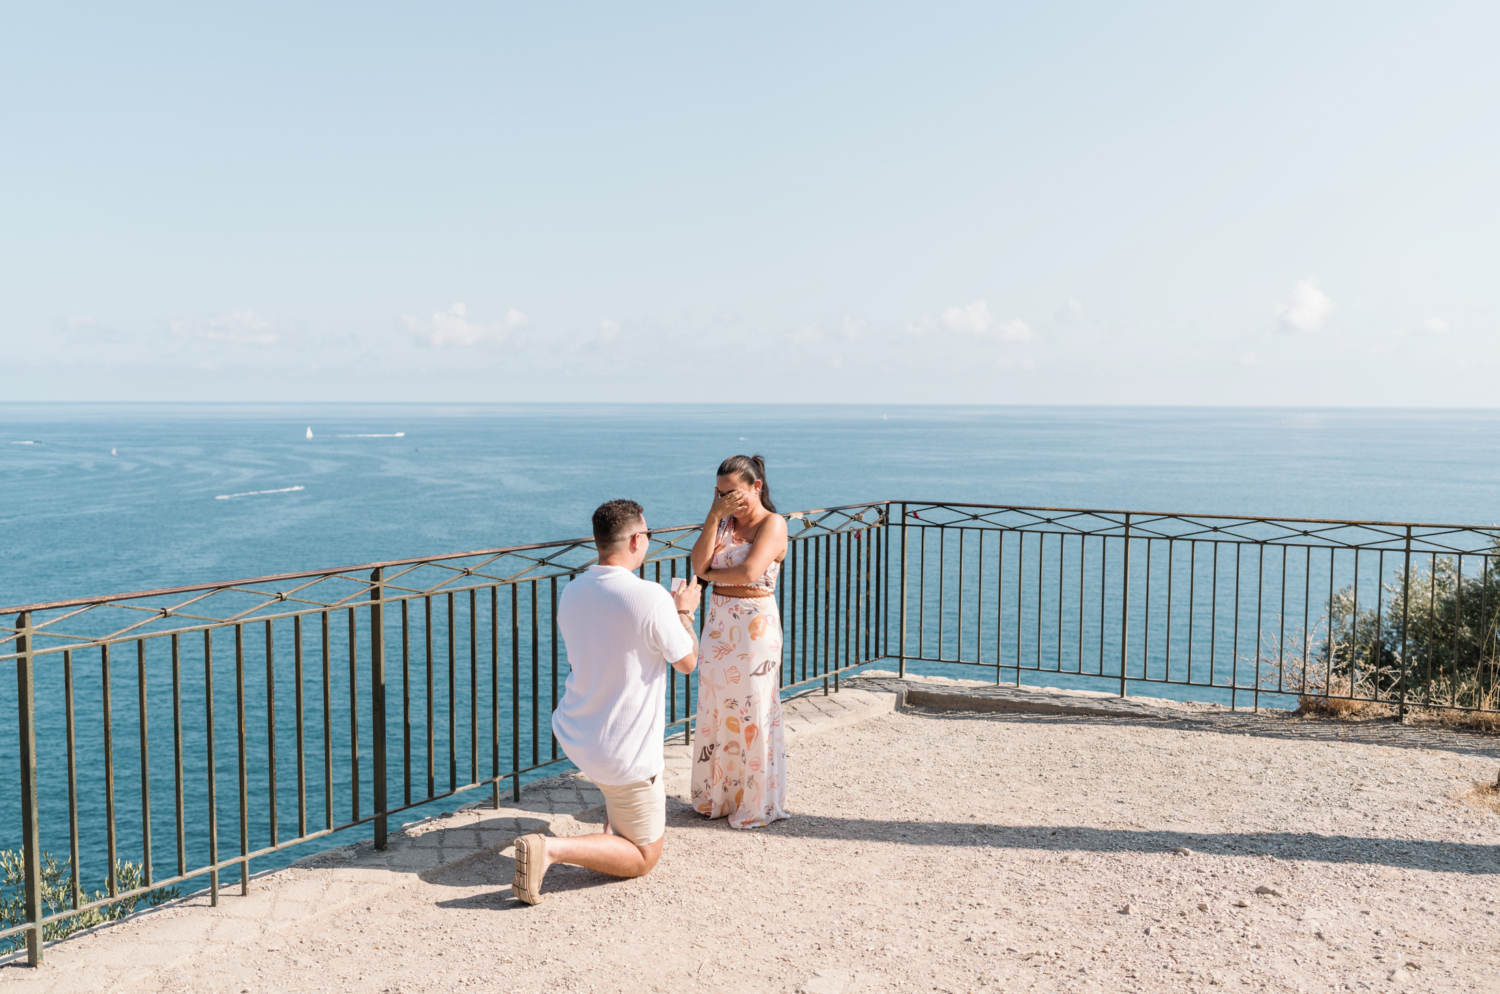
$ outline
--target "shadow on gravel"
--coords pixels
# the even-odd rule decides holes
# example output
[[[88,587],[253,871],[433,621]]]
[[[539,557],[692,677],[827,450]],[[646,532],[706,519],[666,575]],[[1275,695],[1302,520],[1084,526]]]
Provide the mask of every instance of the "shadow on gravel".
[[[803,840],[864,841],[920,846],[981,847],[1066,853],[1156,853],[1168,858],[1189,860],[1204,856],[1274,856],[1278,859],[1366,865],[1481,875],[1500,875],[1500,846],[1296,833],[1200,833],[1104,829],[1085,827],[1001,826],[946,822],[920,822],[804,816],[797,816],[754,831],[768,836]],[[529,907],[513,898],[508,883],[513,874],[514,860],[492,849],[422,875],[425,881],[439,885],[462,888],[489,887],[486,892],[434,902],[437,908],[477,911],[514,911]],[[623,882],[579,867],[557,864],[547,872],[546,894],[591,889]],[[674,834],[683,831],[731,832],[724,820],[706,820],[679,798],[668,798],[668,847]],[[1185,856],[1172,851],[1182,847],[1192,851]]]
[[[1500,874],[1500,845],[1404,840],[1297,832],[1247,833],[1197,833],[1080,827],[1002,826],[945,822],[916,822],[795,816],[756,831],[783,837],[849,840],[937,846],[966,846],[1070,852],[1126,852],[1155,853],[1181,858],[1173,849],[1186,848],[1194,855],[1233,856],[1274,856],[1278,859],[1385,866],[1480,875]],[[669,825],[729,831],[723,822],[706,822],[688,810],[687,817],[669,817]]]
[[[512,896],[510,885],[515,865],[513,859],[496,851],[486,851],[422,876],[426,882],[448,887],[465,888],[487,887],[491,889],[481,893],[433,902],[435,906],[444,909],[505,912],[530,908]],[[579,867],[558,863],[548,870],[545,880],[545,893],[549,895],[576,890],[592,889],[620,881],[615,878]]]
[[[1166,728],[1303,741],[1318,741],[1378,745],[1402,748],[1437,749],[1473,756],[1500,757],[1500,738],[1488,734],[1403,725],[1393,719],[1349,720],[1306,718],[1284,712],[1258,713],[1247,711],[1212,712],[1198,715],[1164,711],[1159,715],[1091,715],[1039,713],[1020,711],[978,711],[908,705],[902,712],[936,720],[987,721]]]
[[[508,845],[488,849],[418,875],[424,882],[446,887],[465,888],[489,887],[493,889],[483,893],[433,902],[438,908],[498,911],[512,911],[529,907],[513,897],[510,885],[516,864],[511,856],[501,854],[510,850]],[[617,878],[568,864],[555,864],[546,873],[545,894],[589,889],[624,882]],[[601,807],[585,810],[572,817],[578,824],[592,830],[603,829],[603,811]],[[684,802],[674,798],[668,798],[669,825],[676,806],[679,814],[699,818]],[[534,830],[546,832],[546,824],[541,822]],[[687,818],[680,818],[679,824],[689,824]]]

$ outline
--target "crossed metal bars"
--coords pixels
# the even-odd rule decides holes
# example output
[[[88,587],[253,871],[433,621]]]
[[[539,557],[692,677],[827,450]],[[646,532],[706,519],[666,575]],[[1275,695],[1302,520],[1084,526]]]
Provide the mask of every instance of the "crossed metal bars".
[[[1495,596],[1500,590],[1500,528],[1492,527],[908,501],[894,504],[891,516],[902,537],[899,659],[946,663],[1008,669],[1066,673],[1114,680],[1123,696],[1130,681],[1222,687],[1233,705],[1244,690],[1258,703],[1262,691],[1364,700],[1468,710],[1494,709],[1495,666],[1500,663]],[[1490,695],[1465,704],[1457,699],[1459,677]],[[1408,685],[1420,676],[1422,699],[1408,700]],[[1446,678],[1447,700],[1434,696],[1435,678]],[[1194,649],[1207,655],[1207,673],[1199,674]],[[907,617],[915,614],[915,645],[909,645]],[[926,650],[935,627],[937,652]]]
[[[25,923],[0,931],[0,940],[24,932],[29,963],[41,963],[44,929],[73,915],[206,875],[212,903],[218,903],[221,869],[237,868],[244,893],[252,859],[367,823],[383,849],[391,815],[474,788],[492,785],[497,805],[504,780],[519,801],[522,775],[563,760],[539,717],[557,704],[561,669],[555,613],[560,586],[597,560],[591,539],[563,541],[5,608],[16,624],[0,628],[0,659],[15,662],[18,684],[21,847],[25,865]],[[787,622],[785,686],[832,680],[877,652],[884,503],[802,511],[789,516],[791,538],[779,603]],[[43,907],[36,701],[38,666],[49,677],[62,669],[69,865],[66,906],[49,914]],[[115,751],[114,723],[112,650],[135,645],[140,801],[141,886],[127,889],[119,883]],[[173,786],[177,872],[161,878],[154,873],[148,685],[162,680],[160,653],[170,648]],[[216,675],[216,634],[233,637],[234,779],[238,801],[238,853],[220,854],[218,762],[215,706],[231,703]],[[106,894],[88,901],[80,880],[79,775],[102,772]],[[289,682],[276,664],[291,654],[294,664],[296,831],[284,836],[279,803],[277,743],[287,729],[276,719],[276,688]],[[79,755],[75,715],[75,671],[84,654],[97,654],[101,755]],[[685,576],[697,525],[656,530],[642,577]],[[184,758],[185,693],[200,696],[205,734],[202,783],[195,788],[186,773],[199,757]],[[675,673],[670,686],[671,726],[691,730],[692,687],[684,677],[680,704]],[[317,817],[307,739],[322,736],[323,781],[322,818]],[[206,860],[190,860],[188,807],[204,811]],[[399,759],[390,764],[387,693],[400,686]],[[264,779],[265,791],[253,800],[269,821],[260,846],[251,842],[252,782]],[[202,683],[183,679],[192,641],[201,638]],[[480,702],[488,703],[489,769],[480,761]],[[447,784],[435,760],[444,701],[446,714]],[[347,701],[336,700],[337,655],[347,656]],[[247,711],[265,714],[265,746],[256,746]],[[247,667],[263,654],[265,683],[247,682]],[[510,718],[509,765],[501,761],[502,717]],[[467,765],[457,747],[465,732],[458,705],[468,704]],[[489,683],[480,674],[481,643],[489,635]],[[361,744],[368,742],[371,778],[362,785]],[[321,718],[303,693],[317,690],[321,675]],[[510,651],[509,681],[501,680],[502,641]],[[400,654],[399,678],[386,672],[387,657]],[[550,703],[545,692],[544,654],[550,657]],[[334,730],[346,712],[347,738]],[[468,674],[458,663],[466,648]]]
[[[29,962],[41,962],[43,928],[82,911],[205,875],[217,902],[220,870],[234,867],[245,890],[251,859],[367,823],[382,846],[391,815],[480,786],[519,792],[523,775],[562,760],[539,720],[557,701],[562,665],[554,614],[560,587],[596,560],[591,540],[576,539],[0,609],[15,625],[0,626],[0,660],[16,664],[21,838],[25,864],[26,923],[0,931],[0,939],[25,932]],[[1424,653],[1431,686],[1434,626],[1408,646],[1425,606],[1410,600],[1414,575],[1452,575],[1460,609],[1478,589],[1480,617],[1489,618],[1491,577],[1500,577],[1500,528],[910,501],[880,501],[787,514],[791,542],[777,595],[785,633],[783,688],[817,682],[837,690],[840,674],[877,660],[972,666],[1002,672],[1059,672],[1116,682],[1122,696],[1131,681],[1214,687],[1229,694],[1300,693],[1355,697],[1356,670],[1342,693],[1332,686],[1335,644],[1358,639],[1373,585],[1375,630],[1399,611],[1401,680],[1373,696],[1407,706],[1407,661]],[[64,703],[70,876],[67,906],[48,915],[42,905],[42,806],[38,804],[37,678],[55,683],[59,659]],[[135,644],[143,886],[118,887],[111,651]],[[159,879],[152,864],[148,645],[170,647],[176,873]],[[80,882],[79,775],[103,769],[108,893],[86,902]],[[297,831],[283,837],[278,788],[276,690],[293,658]],[[233,709],[239,852],[220,858],[215,704]],[[75,745],[75,670],[83,653],[98,655],[102,756],[80,755]],[[696,525],[655,530],[643,577],[685,576]],[[198,693],[207,737],[200,796],[190,796],[182,725]],[[268,815],[262,845],[251,845],[248,750],[263,754],[266,792],[254,800]],[[670,726],[689,734],[693,715],[691,682],[669,688]],[[206,860],[188,859],[187,808],[205,813]],[[215,648],[233,635],[234,687],[215,689]],[[322,733],[322,819],[317,818],[308,744]],[[399,683],[400,759],[391,765],[387,725],[398,709],[385,695]],[[246,709],[265,714],[265,747],[252,744]],[[369,808],[363,808],[361,742],[370,742]],[[439,702],[446,703],[446,772],[438,763]],[[1387,604],[1386,569],[1397,566],[1401,604]],[[201,639],[202,682],[185,677],[196,639]],[[247,663],[264,658],[265,682],[247,681]],[[1333,616],[1339,587],[1349,588],[1347,618]],[[502,716],[510,719],[509,763],[502,762]],[[1435,581],[1428,584],[1427,620],[1436,613]],[[481,731],[489,732],[488,770],[480,758]],[[341,651],[347,658],[347,681],[331,664]],[[1300,682],[1285,683],[1288,665],[1301,666]],[[502,680],[502,645],[509,649],[510,673]],[[488,683],[479,665],[488,634]],[[1242,629],[1253,633],[1253,654],[1243,650]],[[1308,680],[1312,665],[1323,666],[1322,682]],[[347,716],[347,737],[333,727]]]
[[[278,619],[349,607],[370,599],[379,590],[384,599],[407,599],[576,575],[596,560],[591,537],[553,542],[379,562],[325,570],[310,570],[246,579],[0,608],[0,616],[31,615],[32,657],[148,636],[186,633],[212,627]],[[792,539],[806,539],[867,528],[881,523],[885,502],[795,512],[787,516]],[[683,558],[697,539],[698,525],[653,530],[647,565]],[[0,662],[17,658],[22,627],[0,625]],[[64,627],[85,618],[88,632]]]
[[[1480,555],[1494,552],[1500,542],[1500,526],[1486,526],[1252,516],[990,505],[947,502],[897,502],[910,520],[940,527],[981,527],[1015,531],[1040,531],[1079,536],[1125,537],[1185,540],[1204,540],[1359,550],[1448,555]]]

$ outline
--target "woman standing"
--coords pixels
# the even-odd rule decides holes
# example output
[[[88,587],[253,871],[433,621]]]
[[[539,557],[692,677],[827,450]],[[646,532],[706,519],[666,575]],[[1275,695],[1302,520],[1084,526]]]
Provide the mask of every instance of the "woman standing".
[[[697,811],[711,818],[727,817],[732,828],[754,828],[785,817],[786,767],[779,687],[783,635],[774,590],[787,547],[787,523],[774,511],[762,457],[737,455],[726,459],[718,468],[715,497],[690,556],[695,574],[714,584],[700,646],[691,800]]]

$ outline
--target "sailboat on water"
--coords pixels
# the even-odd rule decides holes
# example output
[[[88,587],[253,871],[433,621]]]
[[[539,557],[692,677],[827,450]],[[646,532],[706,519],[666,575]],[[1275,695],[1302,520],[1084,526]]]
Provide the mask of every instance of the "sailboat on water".
[[[313,433],[311,426],[307,427],[305,438],[310,439],[314,438]]]

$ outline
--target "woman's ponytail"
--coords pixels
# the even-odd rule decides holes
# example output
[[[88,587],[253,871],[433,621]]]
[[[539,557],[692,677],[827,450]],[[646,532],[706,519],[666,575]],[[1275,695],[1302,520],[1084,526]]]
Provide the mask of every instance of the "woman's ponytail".
[[[760,500],[765,509],[775,514],[776,510],[766,476],[765,460],[760,454],[751,456],[737,455],[729,457],[722,462],[717,471],[718,476],[733,475],[748,483],[758,482],[762,484],[760,492]]]

